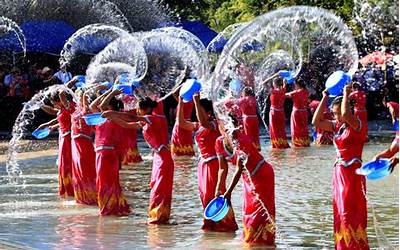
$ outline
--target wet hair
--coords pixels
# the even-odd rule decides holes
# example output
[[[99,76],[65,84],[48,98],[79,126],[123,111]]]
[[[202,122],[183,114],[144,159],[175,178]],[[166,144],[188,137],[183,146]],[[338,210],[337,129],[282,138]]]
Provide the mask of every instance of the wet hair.
[[[279,87],[283,86],[283,78],[279,77],[278,77],[273,80],[273,84],[279,86]]]
[[[152,99],[148,97],[144,97],[146,98],[143,98],[138,101],[138,105],[140,109],[145,109],[149,108],[153,109],[157,106],[157,102],[152,100]]]
[[[113,108],[111,109],[115,111],[122,110],[123,108],[123,102],[119,100],[118,100],[114,97],[110,99],[109,105]]]
[[[200,100],[200,104],[205,111],[207,112],[211,112],[213,115],[214,113],[212,101],[209,100],[205,98],[201,99]]]
[[[360,90],[361,88],[361,84],[359,82],[355,81],[354,83],[353,81],[352,88],[353,88],[357,90]]]
[[[337,105],[341,105],[343,97],[344,96],[338,96],[332,101],[331,106],[332,107]]]
[[[304,80],[299,78],[300,79],[296,79],[295,84],[301,88],[304,88],[302,89],[306,88],[306,86]]]
[[[55,92],[53,92],[50,96],[51,101],[55,102],[59,102],[61,101],[59,96],[59,92],[57,91]],[[71,100],[72,102],[73,98],[71,94],[67,92],[66,95],[66,100],[70,102]]]
[[[247,86],[243,88],[242,92],[247,96],[255,96],[253,88],[249,86]]]

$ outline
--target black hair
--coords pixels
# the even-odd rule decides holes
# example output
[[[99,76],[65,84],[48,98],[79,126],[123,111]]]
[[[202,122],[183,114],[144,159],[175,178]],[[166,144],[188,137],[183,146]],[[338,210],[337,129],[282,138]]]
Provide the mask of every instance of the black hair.
[[[273,84],[274,84],[280,87],[283,86],[283,78],[279,77],[278,77],[273,80]]]
[[[142,109],[150,108],[153,109],[157,106],[157,102],[152,100],[151,98],[147,97],[144,98],[139,100],[138,103],[139,108]]]
[[[299,87],[305,89],[303,88],[307,88],[306,87],[304,80],[300,78],[298,78],[297,80],[296,78],[295,85],[296,83]]]
[[[344,96],[338,96],[332,101],[331,106],[332,107],[336,105],[341,105],[343,97]]]
[[[235,115],[233,113],[229,113],[228,115],[231,119],[233,124],[235,127],[239,127],[239,122]]]
[[[249,86],[245,86],[247,87],[244,87],[242,91],[243,91],[243,93],[247,96],[255,96],[253,88]]]
[[[212,101],[209,100],[205,98],[201,99],[200,100],[200,104],[205,111],[207,112],[211,112],[213,115],[214,113]]]
[[[56,102],[60,102],[60,99],[58,91],[54,91],[56,92],[51,93],[50,97],[51,101]]]
[[[355,81],[354,83],[353,81],[352,87],[357,90],[360,90],[361,88],[361,84],[359,82]]]
[[[112,108],[115,111],[122,110],[123,108],[123,102],[119,100],[118,100],[114,97],[110,100],[109,104]]]

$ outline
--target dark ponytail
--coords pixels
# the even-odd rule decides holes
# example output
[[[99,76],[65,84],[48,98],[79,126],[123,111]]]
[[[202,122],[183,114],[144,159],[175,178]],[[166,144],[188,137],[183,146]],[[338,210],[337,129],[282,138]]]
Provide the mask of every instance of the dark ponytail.
[[[144,98],[139,100],[138,105],[140,109],[145,109],[149,108],[153,109],[156,108],[158,103],[157,102],[152,100],[151,98],[147,97]]]

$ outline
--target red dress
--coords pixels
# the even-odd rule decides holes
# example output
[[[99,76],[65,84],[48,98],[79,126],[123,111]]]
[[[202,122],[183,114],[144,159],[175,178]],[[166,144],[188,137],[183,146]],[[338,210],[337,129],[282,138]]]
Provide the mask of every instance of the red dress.
[[[122,165],[131,165],[135,163],[141,162],[142,160],[141,156],[138,150],[137,143],[137,129],[121,128],[123,135],[121,139],[121,143],[120,147],[122,150]],[[126,112],[133,112],[135,115],[136,113],[136,110],[128,111]]]
[[[367,202],[364,194],[366,191],[366,183],[365,176],[356,174],[356,169],[361,167],[361,160],[363,147],[367,130],[364,123],[359,119],[361,126],[360,132],[350,127],[339,124],[336,125],[334,142],[337,152],[337,158],[334,169],[333,180],[333,199],[334,221],[334,231],[335,249],[369,249],[367,237]]]
[[[259,123],[257,113],[257,107],[256,98],[252,96],[247,96],[239,99],[238,102],[241,111],[242,117],[243,126],[245,134],[250,138],[258,150],[261,150],[260,144],[259,133]]]
[[[285,123],[286,125],[285,118],[284,108],[285,94],[285,89],[275,89],[271,91],[270,99],[271,105],[270,109],[269,118],[269,128],[272,148],[288,148],[290,147],[287,140],[285,129]]]
[[[69,109],[62,107],[58,113],[57,118],[59,125],[59,150],[58,154],[59,158],[59,195],[63,197],[71,196],[72,198],[74,195],[74,191],[72,181],[72,164],[71,141],[71,115],[75,110],[75,104],[71,101]]]
[[[395,102],[388,102],[386,105],[388,108],[391,107],[393,108],[395,115],[396,118],[399,118],[399,104]]]
[[[164,224],[168,223],[170,216],[172,196],[173,181],[174,163],[168,145],[168,140],[163,136],[160,133],[165,130],[165,125],[161,120],[162,118],[152,115],[145,116],[148,122],[143,125],[143,136],[149,145],[153,150],[153,162],[150,186],[151,190],[150,195],[150,199],[148,211],[148,222],[151,224]]]
[[[330,131],[325,131],[319,128],[316,128],[316,134],[315,145],[332,145],[333,143],[333,139],[334,133]],[[316,110],[319,105],[320,101],[314,100],[309,104],[310,111],[311,109],[311,114],[314,114]],[[333,118],[332,114],[327,107],[324,107],[323,118],[323,119],[328,120],[333,120]]]
[[[215,143],[220,134],[215,121],[212,121],[213,130],[200,126],[200,123],[195,123],[195,139],[201,155],[201,158],[198,164],[198,185],[201,202],[202,200],[203,209],[205,209],[209,202],[215,198],[215,193],[218,180],[219,165],[217,155],[215,149]],[[235,220],[235,216],[232,208],[231,207],[228,213],[220,222],[204,219],[202,229],[204,230],[226,232],[232,232],[237,230],[238,226]],[[226,190],[224,184],[223,186],[223,194]]]
[[[96,126],[96,136],[95,140],[96,148],[96,171],[97,173],[96,186],[98,194],[98,204],[100,211],[100,215],[116,215],[121,216],[130,214],[130,208],[124,195],[123,195],[119,180],[119,173],[121,152],[118,146],[120,142],[121,127],[111,121],[107,121],[100,125]]]
[[[244,170],[242,175],[243,179],[244,193],[243,215],[244,233],[244,242],[251,243],[275,246],[275,203],[274,180],[274,172],[272,166],[265,161],[263,157],[254,146],[249,138],[238,129],[234,134],[237,144],[236,151],[232,154],[226,150],[223,141],[223,136],[219,137],[216,142],[216,152],[219,157],[223,157],[233,164],[236,164],[237,158],[244,152],[248,157],[245,167],[248,171]]]
[[[293,107],[291,115],[291,128],[292,144],[296,147],[306,147],[310,146],[310,143],[308,129],[308,119],[307,104],[309,92],[305,89],[297,89],[287,94],[292,98],[293,102]]]
[[[164,106],[162,101],[158,101],[157,104],[156,108],[154,108],[152,114],[158,118],[160,118],[157,120],[161,123],[160,127],[161,131],[159,131],[158,135],[161,136],[163,141],[169,141],[168,128],[168,122],[165,115],[164,110]]]
[[[87,125],[83,118],[84,110],[78,107],[72,115],[72,169],[73,177],[72,181],[74,189],[76,203],[78,203],[90,205],[97,204],[96,177],[95,154],[94,148],[91,135],[93,131],[91,127]]]
[[[366,105],[366,95],[364,91],[362,91],[356,90],[358,91],[353,91],[349,96],[350,100],[354,100],[355,101],[354,106],[354,115],[360,118],[365,125],[368,132],[367,114]]]
[[[176,121],[173,128],[172,135],[171,139],[172,147],[171,149],[174,156],[193,156],[194,154],[193,143],[193,135],[192,131],[181,128]],[[191,116],[193,108],[193,102],[191,101],[183,104],[184,106],[183,110],[184,114],[184,119],[190,121]],[[177,117],[176,120],[178,119]]]

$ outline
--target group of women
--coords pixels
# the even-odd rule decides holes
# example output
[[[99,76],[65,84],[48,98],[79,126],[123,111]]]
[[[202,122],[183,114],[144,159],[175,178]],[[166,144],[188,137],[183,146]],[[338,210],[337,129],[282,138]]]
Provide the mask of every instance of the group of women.
[[[243,181],[243,208],[244,242],[274,246],[275,242],[275,206],[274,169],[260,154],[260,147],[255,96],[251,87],[244,87],[240,99],[225,102],[233,126],[227,126],[226,120],[218,120],[214,114],[212,102],[195,94],[192,101],[184,102],[178,95],[179,88],[174,90],[174,96],[178,101],[177,115],[171,141],[169,137],[167,121],[163,112],[163,99],[144,97],[134,101],[136,105],[135,110],[126,110],[120,98],[121,92],[116,89],[110,89],[101,94],[101,85],[93,92],[75,91],[79,101],[75,102],[65,89],[52,94],[49,98],[52,105],[43,106],[44,111],[58,115],[54,120],[40,126],[59,130],[59,196],[72,196],[79,203],[98,206],[101,215],[127,215],[132,212],[122,191],[119,180],[119,170],[123,161],[141,161],[140,155],[132,158],[132,152],[137,152],[136,131],[141,129],[145,140],[152,150],[153,162],[150,183],[151,190],[148,211],[148,224],[169,224],[171,210],[174,166],[173,156],[194,155],[193,142],[193,134],[198,147],[200,158],[197,169],[199,194],[204,209],[215,196],[223,195],[231,204],[231,194],[242,175]],[[333,193],[335,246],[339,249],[368,249],[368,244],[366,232],[367,220],[367,210],[365,196],[365,177],[356,174],[355,170],[361,166],[362,151],[367,131],[366,118],[359,114],[352,112],[350,105],[351,87],[346,85],[342,97],[336,98],[332,104],[333,119],[327,115],[328,92],[324,91],[322,100],[316,105],[312,122],[321,135],[321,141],[330,137],[337,150],[337,158],[333,180]],[[284,119],[283,105],[285,98],[292,98],[294,105],[291,122],[292,134],[292,142],[294,146],[309,146],[307,115],[308,92],[300,82],[296,82],[294,91],[285,94],[285,80],[276,77],[273,82],[273,89],[270,96],[271,100],[270,122],[271,142],[273,148],[289,148],[284,127]],[[233,209],[231,205],[228,214],[219,222],[204,219],[202,229],[207,231],[232,232],[238,229]],[[107,121],[94,127],[86,125],[83,116],[87,114],[100,112]],[[229,163],[237,166],[232,178],[227,186],[227,176]],[[194,108],[197,122],[193,122],[189,119]],[[92,133],[96,135],[92,144]]]

